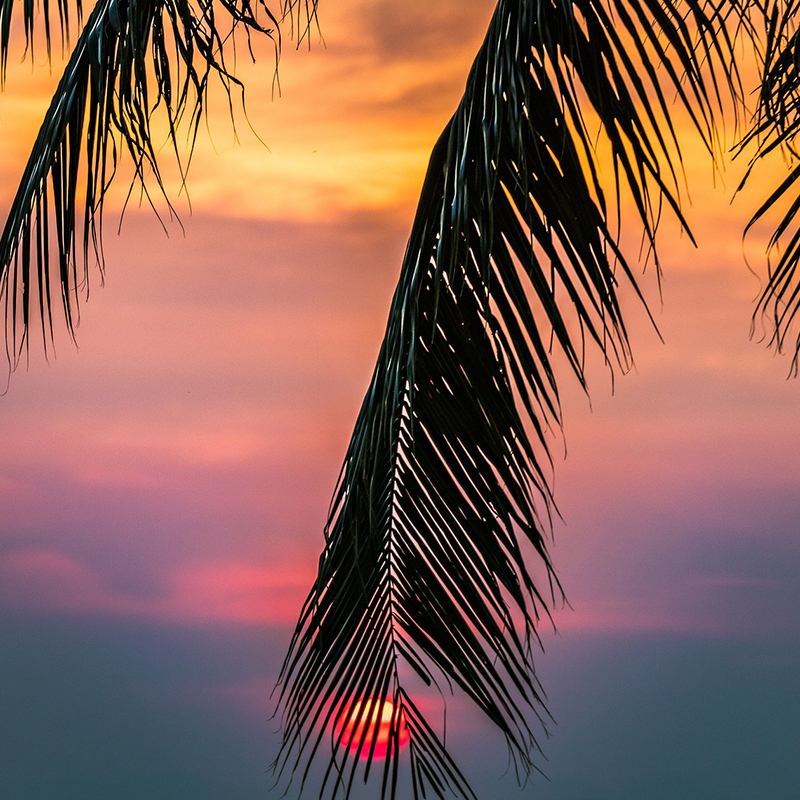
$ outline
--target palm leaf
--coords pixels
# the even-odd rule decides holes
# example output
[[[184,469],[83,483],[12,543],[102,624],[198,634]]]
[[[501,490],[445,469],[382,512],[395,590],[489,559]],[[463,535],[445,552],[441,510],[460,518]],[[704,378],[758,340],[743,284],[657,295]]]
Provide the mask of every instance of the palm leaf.
[[[36,3],[28,1],[20,3],[16,0],[0,0],[0,86],[5,79],[14,6],[21,7],[22,11],[26,50],[34,61],[34,33],[38,15],[41,15],[47,57],[49,62],[51,56],[52,38],[51,23],[52,11],[49,0],[40,0]],[[64,0],[57,0],[56,7],[62,48],[69,42],[72,15],[80,22],[83,11],[81,0],[75,0],[74,9],[70,10],[70,4]]]
[[[342,726],[360,702],[392,703],[388,750],[382,768],[383,795],[396,797],[402,728],[406,728],[414,797],[451,791],[471,798],[472,790],[408,687],[408,673],[427,684],[456,684],[504,734],[520,776],[533,769],[538,740],[529,715],[547,719],[532,657],[539,621],[562,596],[546,547],[552,506],[549,444],[561,420],[555,362],[562,357],[583,384],[586,343],[593,342],[606,358],[627,367],[631,354],[617,294],[620,282],[639,292],[630,265],[616,243],[621,192],[631,197],[652,250],[662,203],[682,220],[676,187],[675,138],[665,92],[676,93],[711,150],[714,145],[714,110],[722,90],[735,89],[735,70],[721,70],[719,82],[702,64],[719,61],[729,44],[721,17],[697,3],[663,3],[658,0],[580,0],[576,2],[500,0],[459,106],[433,150],[378,361],[350,443],[332,505],[316,582],[303,608],[281,675],[280,695],[284,740],[274,768],[306,783],[317,755],[326,763],[320,794],[348,796],[357,779],[367,779],[375,760],[377,730]],[[613,197],[609,202],[600,181],[589,117],[598,119],[613,157]],[[543,578],[534,581],[530,555],[537,557]]]
[[[192,145],[204,113],[210,78],[215,74],[228,94],[242,86],[227,69],[225,54],[237,29],[243,29],[248,39],[252,31],[275,37],[279,21],[262,0],[98,0],[77,41],[41,127],[0,238],[0,300],[5,306],[8,363],[15,367],[27,342],[31,320],[40,318],[44,342],[53,337],[53,306],[60,300],[68,330],[74,335],[79,296],[88,289],[88,267],[91,254],[102,268],[101,240],[103,200],[123,150],[128,154],[145,197],[150,199],[150,184],[163,194],[165,188],[158,165],[151,129],[151,117],[159,108],[167,122],[167,139],[185,176]],[[311,21],[315,3],[302,0],[283,0],[281,10],[300,34]],[[189,156],[182,160],[178,144],[178,127],[188,128]],[[227,19],[225,28],[217,17],[221,11]]]
[[[780,219],[768,242],[768,281],[758,300],[754,317],[754,325],[759,316],[766,319],[772,329],[770,343],[782,352],[791,336],[800,307],[800,278],[798,271],[800,256],[800,162],[796,143],[800,134],[800,32],[797,21],[798,0],[769,0],[760,7],[761,13],[751,15],[752,40],[756,41],[761,80],[757,96],[757,103],[752,125],[737,147],[737,154],[743,153],[748,145],[754,144],[756,149],[739,189],[743,188],[759,162],[777,151],[783,151],[790,165],[788,174],[760,206],[748,224],[745,233],[770,214],[777,213]],[[796,374],[800,361],[800,332],[794,334],[792,370]]]

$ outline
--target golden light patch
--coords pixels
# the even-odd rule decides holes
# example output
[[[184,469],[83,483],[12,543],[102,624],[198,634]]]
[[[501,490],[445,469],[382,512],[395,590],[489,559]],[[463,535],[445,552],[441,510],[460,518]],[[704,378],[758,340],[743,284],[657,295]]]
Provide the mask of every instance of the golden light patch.
[[[388,754],[391,742],[391,731],[393,722],[398,727],[396,747],[398,751],[408,743],[409,735],[402,712],[396,711],[393,703],[387,699],[381,704],[378,699],[369,698],[355,704],[349,716],[346,712],[341,717],[347,721],[337,729],[337,738],[352,752],[365,759],[370,757],[384,759]]]

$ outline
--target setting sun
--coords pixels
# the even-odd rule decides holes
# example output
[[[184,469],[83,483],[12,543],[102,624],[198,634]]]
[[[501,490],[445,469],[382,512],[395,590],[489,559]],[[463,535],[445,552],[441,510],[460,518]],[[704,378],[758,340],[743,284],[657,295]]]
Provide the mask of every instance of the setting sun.
[[[372,741],[375,740],[374,758],[385,758],[389,749],[390,733],[395,710],[392,702],[386,699],[381,706],[380,701],[370,698],[364,701],[357,701],[342,730],[341,741],[352,752],[357,752],[360,758],[369,758]],[[399,727],[398,736],[398,749],[403,747],[410,739],[401,711],[397,723]]]

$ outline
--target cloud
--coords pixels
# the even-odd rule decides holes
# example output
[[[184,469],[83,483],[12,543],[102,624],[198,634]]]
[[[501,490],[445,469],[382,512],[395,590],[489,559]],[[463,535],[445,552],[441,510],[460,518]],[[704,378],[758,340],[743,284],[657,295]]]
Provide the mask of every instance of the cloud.
[[[95,573],[80,562],[54,550],[38,549],[24,549],[5,554],[0,559],[0,599],[8,606],[47,610],[82,611],[103,606],[112,600],[104,592]]]
[[[55,550],[29,548],[12,551],[0,557],[0,604],[8,609],[30,610],[48,613],[135,618],[164,623],[193,624],[235,623],[265,625],[293,623],[307,590],[309,576],[299,570],[276,569],[232,561],[218,561],[178,567],[169,571],[164,580],[164,590],[153,597],[112,589],[99,573],[77,559]]]
[[[626,597],[613,598],[588,598],[571,609],[566,609],[553,615],[559,632],[566,633],[578,632],[597,633],[668,633],[719,636],[730,632],[721,621],[701,612],[685,613],[683,609],[669,606],[653,599],[642,600]]]
[[[242,562],[216,561],[176,567],[168,571],[163,581],[164,588],[153,596],[115,590],[101,574],[78,559],[54,549],[38,548],[22,548],[0,555],[0,601],[7,608],[20,608],[57,612],[118,615],[166,621],[188,622],[221,621],[262,623],[288,620],[280,611],[287,604],[291,606],[292,619],[302,600],[308,583],[308,575],[282,568],[276,569]],[[559,625],[565,620],[570,627],[632,627],[663,626],[652,613],[626,611],[626,601],[604,601],[590,612],[582,611],[559,616]]]
[[[738,571],[733,567],[728,571],[707,571],[675,573],[666,568],[661,575],[658,570],[626,587],[605,588],[602,594],[595,589],[571,600],[572,608],[555,612],[554,617],[558,632],[570,634],[574,632],[635,634],[650,633],[708,638],[735,638],[743,636],[780,637],[797,629],[797,603],[800,581],[792,573],[767,575],[759,574],[756,566],[751,573]]]
[[[305,569],[269,567],[240,561],[218,560],[177,566],[165,572],[159,591],[146,594],[116,589],[96,570],[75,558],[53,549],[24,548],[11,551],[0,557],[0,606],[11,609],[94,617],[103,616],[144,620],[161,624],[200,625],[206,624],[293,625],[312,579]],[[573,609],[556,610],[554,617],[559,632],[622,633],[653,633],[727,637],[764,630],[763,616],[743,609],[749,595],[739,598],[742,589],[789,597],[797,593],[789,581],[748,575],[715,573],[694,575],[620,596],[584,596],[573,601]]]
[[[246,87],[247,117],[234,97],[235,128],[231,123],[229,101],[222,87],[211,81],[207,109],[209,135],[199,132],[187,188],[195,210],[216,210],[226,215],[304,219],[334,218],[347,209],[392,208],[413,202],[419,191],[431,147],[455,107],[492,10],[489,0],[449,0],[437,4],[407,3],[400,10],[387,1],[366,4],[359,0],[344,0],[321,13],[322,44],[312,35],[311,48],[290,46],[287,38],[281,59],[279,92],[273,80],[273,44],[263,37],[254,37],[255,65],[242,58],[236,62],[236,76]],[[0,204],[9,204],[56,82],[60,64],[51,71],[10,62],[7,86],[2,99],[3,151],[0,156]],[[187,210],[180,195],[181,177],[175,159],[165,150],[158,161],[171,199],[182,213]],[[109,211],[125,203],[132,169],[124,155],[106,200]],[[161,142],[166,131],[163,115],[156,113],[153,120],[154,141]]]

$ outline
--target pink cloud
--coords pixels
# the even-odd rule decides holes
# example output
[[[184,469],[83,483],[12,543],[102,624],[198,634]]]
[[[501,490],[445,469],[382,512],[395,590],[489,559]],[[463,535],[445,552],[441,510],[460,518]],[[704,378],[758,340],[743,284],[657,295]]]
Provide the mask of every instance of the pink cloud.
[[[300,570],[270,568],[238,562],[212,562],[175,568],[165,578],[166,589],[160,596],[148,597],[118,591],[107,585],[100,574],[78,560],[54,550],[23,549],[0,556],[0,603],[8,608],[29,609],[49,612],[132,617],[170,623],[197,624],[215,623],[286,624],[294,621],[309,585],[309,576]]]
[[[647,587],[636,587],[627,595],[610,592],[607,596],[591,595],[573,600],[573,610],[565,609],[553,615],[559,632],[582,631],[604,633],[659,633],[709,637],[739,636],[745,633],[763,633],[768,630],[789,629],[796,623],[792,615],[779,616],[769,610],[788,594],[793,597],[797,586],[794,581],[777,577],[728,573],[710,573],[684,576],[678,579],[655,581]],[[759,595],[758,605],[753,604],[753,591]]]
[[[166,624],[224,624],[293,625],[313,578],[307,567],[267,566],[242,561],[220,560],[180,565],[163,575],[163,592],[146,595],[116,589],[95,569],[57,550],[27,548],[0,555],[0,607],[44,612],[143,619]],[[779,590],[782,582],[735,575],[712,574],[686,577],[679,585],[660,585],[625,596],[601,596],[573,598],[573,607],[554,612],[555,625],[560,632],[640,633],[651,632],[727,637],[764,624],[760,616],[747,613],[746,603],[734,593],[741,588]],[[543,619],[539,629],[545,636],[550,625]]]
[[[6,606],[28,608],[40,610],[85,611],[101,607],[110,599],[103,590],[95,573],[80,562],[54,550],[36,549],[24,549],[10,552],[0,557],[0,600]]]
[[[636,598],[603,598],[585,600],[571,609],[566,609],[553,615],[558,632],[581,631],[615,633],[642,633],[649,632],[718,635],[722,635],[727,632],[724,622],[702,613],[688,614],[652,599],[643,601]]]

